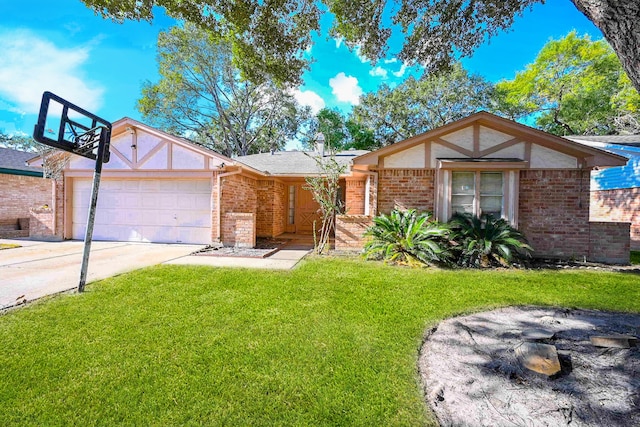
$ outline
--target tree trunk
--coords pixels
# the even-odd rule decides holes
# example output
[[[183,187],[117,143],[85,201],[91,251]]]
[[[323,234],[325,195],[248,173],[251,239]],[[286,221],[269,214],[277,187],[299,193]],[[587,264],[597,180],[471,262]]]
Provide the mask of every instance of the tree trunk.
[[[636,89],[640,93],[640,1],[636,0],[572,0],[575,6],[600,29],[617,54],[626,72]]]

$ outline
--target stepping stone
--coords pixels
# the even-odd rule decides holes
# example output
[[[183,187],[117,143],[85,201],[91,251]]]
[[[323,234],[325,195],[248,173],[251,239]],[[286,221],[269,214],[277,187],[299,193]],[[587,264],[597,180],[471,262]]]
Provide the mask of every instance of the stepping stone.
[[[532,371],[548,376],[552,376],[561,371],[561,367],[556,348],[556,346],[538,343],[524,342],[513,350],[520,363],[526,368]]]
[[[533,329],[529,329],[522,332],[522,339],[529,341],[535,341],[548,339],[552,339],[556,333],[548,329],[538,328]]]
[[[591,336],[590,340],[592,344],[597,347],[618,348],[622,348],[626,349],[636,344],[638,338],[628,335],[624,335],[616,334],[614,335],[607,335]]]

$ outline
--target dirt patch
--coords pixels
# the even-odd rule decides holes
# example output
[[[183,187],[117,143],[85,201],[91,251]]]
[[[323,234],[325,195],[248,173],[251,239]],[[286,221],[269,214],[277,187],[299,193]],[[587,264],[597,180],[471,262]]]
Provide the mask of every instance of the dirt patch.
[[[623,334],[638,337],[640,333],[640,315],[594,311],[528,307],[510,307],[446,320],[430,331],[421,350],[419,368],[427,402],[443,426],[623,426],[640,425],[640,347],[622,348],[603,348],[592,345],[589,338],[595,335]],[[554,332],[553,338],[537,341],[556,346],[563,370],[552,378],[524,368],[517,359],[515,349],[524,343],[526,332],[541,328]]]

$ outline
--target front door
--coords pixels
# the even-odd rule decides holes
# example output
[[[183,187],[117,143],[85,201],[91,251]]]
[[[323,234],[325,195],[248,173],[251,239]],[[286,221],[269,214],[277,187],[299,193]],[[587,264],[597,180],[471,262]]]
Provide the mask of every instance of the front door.
[[[316,221],[315,229],[319,229],[322,225],[321,223],[320,208],[319,204],[314,200],[312,192],[303,188],[307,185],[305,184],[296,184],[296,192],[295,215],[296,233],[305,234],[313,234],[314,221]]]

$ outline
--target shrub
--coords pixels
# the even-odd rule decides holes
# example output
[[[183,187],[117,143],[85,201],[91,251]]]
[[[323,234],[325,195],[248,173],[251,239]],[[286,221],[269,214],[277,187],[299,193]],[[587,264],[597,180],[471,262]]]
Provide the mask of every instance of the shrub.
[[[486,267],[499,265],[504,266],[512,265],[513,261],[519,257],[528,256],[533,249],[529,245],[524,235],[503,219],[495,219],[489,215],[479,217],[466,213],[455,213],[449,222],[452,234],[451,238],[455,246],[454,251],[456,255],[458,265],[469,267]]]
[[[394,210],[388,215],[381,214],[373,219],[373,225],[366,230],[365,235],[372,238],[365,245],[364,257],[368,259],[382,259],[386,261],[412,265],[421,264],[447,264],[451,262],[451,254],[448,249],[447,237],[450,231],[447,226],[431,219],[431,213],[417,213],[414,208],[406,211]]]

